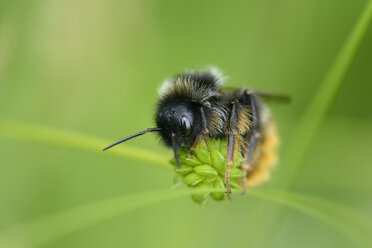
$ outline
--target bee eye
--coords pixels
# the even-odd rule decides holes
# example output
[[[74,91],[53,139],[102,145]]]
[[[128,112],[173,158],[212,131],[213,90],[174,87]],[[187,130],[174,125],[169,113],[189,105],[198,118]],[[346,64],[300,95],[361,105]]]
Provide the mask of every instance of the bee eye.
[[[187,117],[183,116],[182,116],[180,120],[180,124],[182,132],[186,137],[190,136],[191,132],[191,123],[189,119]]]

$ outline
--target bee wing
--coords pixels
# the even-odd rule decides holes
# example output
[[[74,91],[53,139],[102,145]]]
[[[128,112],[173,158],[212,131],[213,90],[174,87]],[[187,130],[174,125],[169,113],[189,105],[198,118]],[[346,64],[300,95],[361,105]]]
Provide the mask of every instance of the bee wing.
[[[291,98],[287,95],[279,93],[266,91],[254,90],[252,91],[258,96],[265,101],[271,102],[284,103],[289,103],[291,102]],[[228,87],[224,87],[220,89],[220,92],[225,93],[231,93],[242,90],[241,88]]]
[[[274,101],[280,103],[290,103],[291,101],[291,100],[290,96],[284,94],[271,92],[261,91],[255,91],[255,92],[258,96],[264,100],[269,101]]]

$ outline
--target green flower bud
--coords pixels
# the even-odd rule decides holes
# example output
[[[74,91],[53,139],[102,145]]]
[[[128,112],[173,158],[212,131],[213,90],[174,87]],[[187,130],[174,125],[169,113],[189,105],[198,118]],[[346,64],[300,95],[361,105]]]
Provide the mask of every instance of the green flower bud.
[[[206,142],[203,140],[199,142],[201,143],[198,144],[198,148],[206,150],[208,150]]]
[[[207,204],[209,197],[210,193],[193,193],[191,196],[194,201],[195,202],[201,205],[201,206],[205,206]],[[205,183],[201,183],[196,186],[192,188],[197,189],[210,188],[213,187],[209,184]]]
[[[194,157],[192,158],[187,156],[185,160],[185,164],[186,164],[193,167],[199,165],[201,165],[201,162]]]
[[[210,153],[211,158],[213,167],[217,169],[218,172],[222,175],[224,175],[226,168],[226,162],[224,156],[217,150],[212,150]]]
[[[194,171],[198,174],[204,176],[213,176],[218,175],[217,171],[212,167],[208,165],[201,165],[194,167]]]
[[[219,201],[227,199],[226,192],[225,176],[226,168],[226,149],[227,143],[225,139],[218,140],[214,139],[210,139],[206,142],[202,141],[195,150],[195,156],[192,158],[186,155],[189,153],[189,148],[182,149],[179,153],[179,158],[181,166],[182,167],[178,168],[174,159],[170,161],[175,166],[174,171],[177,173],[174,179],[175,185],[181,181],[188,186],[194,189],[205,188],[218,189],[222,192],[204,193],[192,193],[192,199],[197,203],[203,206],[208,202],[209,198],[213,198],[214,200]],[[241,154],[235,154],[234,163],[230,168],[230,180],[229,182],[232,189],[240,189],[240,186],[243,175],[240,167],[243,160],[244,160]]]
[[[189,166],[186,166],[182,165],[179,169],[178,167],[174,168],[174,170],[175,172],[182,175],[186,175],[192,172],[193,170],[193,168]]]
[[[215,192],[211,193],[212,198],[218,201],[225,200],[226,198],[226,194],[223,192]],[[218,178],[212,185],[212,187],[217,189],[221,189],[226,190],[225,185],[221,178]]]
[[[194,186],[203,181],[205,177],[200,175],[196,173],[191,173],[187,175],[183,178],[183,181],[185,184],[190,186]]]
[[[213,151],[214,150],[218,150],[220,146],[220,141],[215,139],[210,139],[208,143],[207,141],[207,147],[209,152]]]
[[[226,158],[227,145],[226,141],[222,142],[220,144],[219,152]]]
[[[207,183],[211,183],[214,182],[218,177],[219,179],[218,175],[214,175],[212,176],[207,176],[204,181]]]
[[[203,149],[202,149],[198,147],[198,148],[195,149],[195,154],[198,159],[204,164],[210,165],[212,164],[209,152],[207,150]]]
[[[207,203],[209,198],[209,194],[202,195],[198,194],[192,194],[191,196],[193,201],[201,205],[201,206],[205,206]]]

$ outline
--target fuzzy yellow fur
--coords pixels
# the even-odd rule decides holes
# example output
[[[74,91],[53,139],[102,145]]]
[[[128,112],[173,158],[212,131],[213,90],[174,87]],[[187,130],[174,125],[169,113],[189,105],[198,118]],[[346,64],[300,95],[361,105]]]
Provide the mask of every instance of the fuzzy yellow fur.
[[[279,143],[279,139],[275,124],[272,120],[264,126],[263,135],[263,139],[259,146],[254,155],[253,162],[253,171],[247,175],[246,180],[245,178],[247,187],[252,187],[257,186],[265,182],[270,179],[271,169],[277,164],[278,156],[277,151]]]

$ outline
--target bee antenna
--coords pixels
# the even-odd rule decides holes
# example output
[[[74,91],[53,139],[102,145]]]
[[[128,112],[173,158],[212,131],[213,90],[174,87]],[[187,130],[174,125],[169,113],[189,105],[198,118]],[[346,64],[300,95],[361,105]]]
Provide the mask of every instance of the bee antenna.
[[[110,145],[103,149],[103,151],[104,151],[112,147],[129,140],[138,136],[140,136],[148,132],[154,132],[161,131],[161,128],[149,128],[145,130],[132,135],[116,142]]]
[[[171,136],[172,138],[172,144],[174,155],[176,162],[176,163],[179,169],[181,167],[179,159],[178,149],[175,139],[175,135],[173,132]]]

